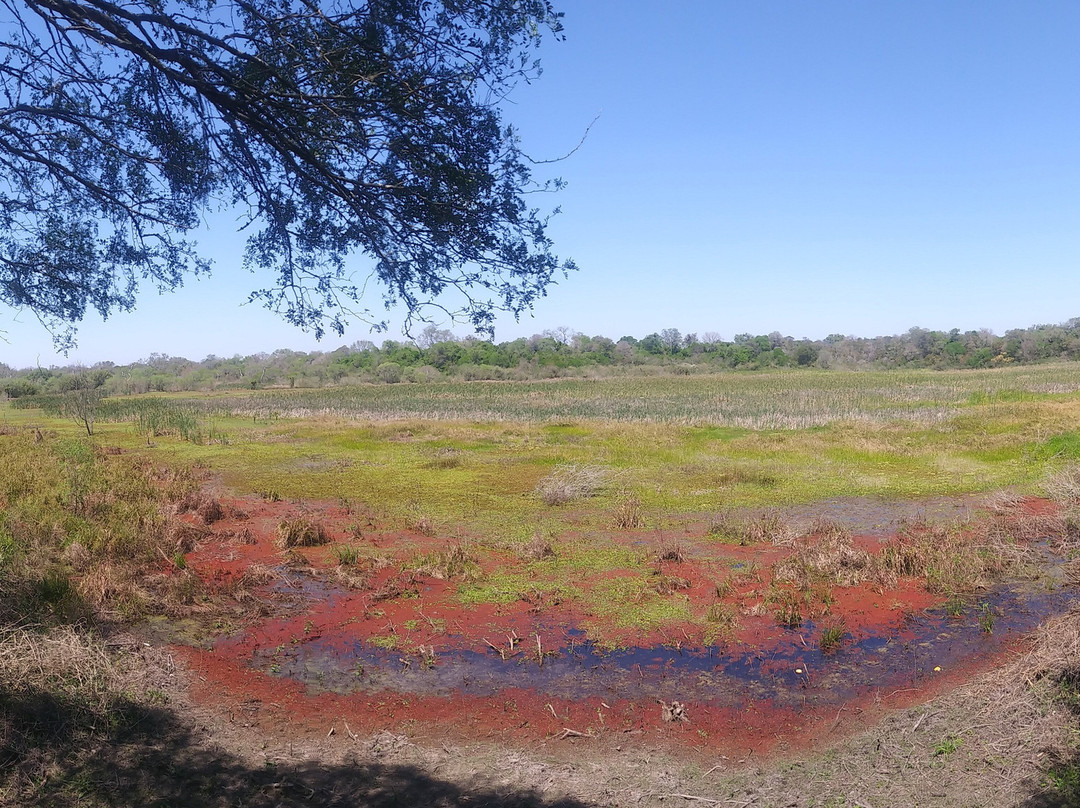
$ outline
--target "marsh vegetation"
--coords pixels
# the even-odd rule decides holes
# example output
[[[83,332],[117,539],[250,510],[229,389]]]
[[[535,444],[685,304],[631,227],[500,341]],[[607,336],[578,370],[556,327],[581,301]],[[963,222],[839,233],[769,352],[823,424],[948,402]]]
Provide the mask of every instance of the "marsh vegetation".
[[[576,645],[601,652],[655,642],[674,658],[704,648],[747,648],[766,637],[795,638],[821,657],[848,666],[870,630],[864,614],[878,609],[897,625],[925,608],[998,644],[1009,636],[1010,616],[991,597],[1003,580],[1018,579],[1034,591],[1063,591],[1071,573],[1046,573],[1037,548],[1047,541],[1067,563],[1078,539],[1080,371],[1065,365],[961,372],[764,374],[489,384],[390,385],[334,390],[236,392],[207,398],[166,395],[105,399],[97,412],[93,437],[49,407],[0,409],[0,568],[8,660],[21,659],[32,637],[102,653],[102,626],[183,625],[171,641],[197,648],[256,628],[278,638],[248,664],[273,680],[292,674],[300,652],[346,629],[375,655],[349,667],[354,687],[388,679],[376,660],[402,660],[395,677],[435,676],[454,663],[454,648],[473,649],[507,665],[554,672]],[[113,732],[97,723],[118,688],[90,658],[84,683],[75,673],[33,685],[46,690],[87,687],[88,733]],[[727,720],[705,704],[690,704],[697,749],[717,749],[702,722]],[[32,737],[12,724],[6,754],[26,777]],[[600,710],[602,728],[646,717],[618,704]],[[1067,747],[1044,787],[1071,782]],[[966,759],[967,741],[952,754],[934,756],[936,764]],[[562,722],[589,720],[570,702]],[[552,627],[571,620],[570,646]],[[319,611],[327,592],[344,612]],[[817,673],[794,686],[823,687]],[[128,694],[157,699],[143,684]],[[17,794],[33,794],[28,780],[18,780]],[[1051,674],[1067,682],[1070,668]]]

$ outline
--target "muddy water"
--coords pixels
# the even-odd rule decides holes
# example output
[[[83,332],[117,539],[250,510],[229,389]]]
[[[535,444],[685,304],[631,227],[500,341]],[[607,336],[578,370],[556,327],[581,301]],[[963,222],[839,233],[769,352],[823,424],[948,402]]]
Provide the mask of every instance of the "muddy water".
[[[1066,610],[1076,596],[1059,571],[1062,560],[1043,547],[1046,574],[1035,581],[1005,583],[964,602],[964,614],[951,617],[944,608],[912,614],[872,632],[846,637],[840,649],[824,654],[817,644],[821,627],[808,622],[796,629],[776,629],[759,646],[723,645],[691,650],[670,646],[602,650],[575,631],[543,631],[544,636],[564,636],[566,643],[557,649],[545,648],[543,660],[525,638],[506,660],[493,650],[439,652],[432,659],[380,648],[330,633],[279,649],[258,651],[249,663],[257,668],[305,683],[311,690],[344,693],[367,693],[385,690],[435,696],[461,693],[488,697],[508,688],[525,688],[551,698],[578,699],[589,697],[615,700],[674,699],[734,708],[764,700],[788,709],[844,703],[870,693],[886,693],[925,686],[931,678],[974,665],[1016,642],[1050,615]],[[335,597],[329,589],[318,596]]]

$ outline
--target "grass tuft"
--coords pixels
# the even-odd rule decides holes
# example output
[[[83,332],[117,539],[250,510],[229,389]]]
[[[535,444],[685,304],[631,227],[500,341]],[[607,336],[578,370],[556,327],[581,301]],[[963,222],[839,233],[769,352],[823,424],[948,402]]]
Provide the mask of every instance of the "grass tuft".
[[[1066,466],[1050,476],[1043,484],[1044,489],[1050,498],[1062,504],[1070,505],[1080,503],[1080,464],[1074,463]]]
[[[292,516],[282,520],[277,527],[277,538],[279,546],[285,549],[289,549],[297,547],[310,547],[328,544],[330,539],[323,525],[306,517],[300,516]]]
[[[617,529],[627,530],[640,528],[645,524],[640,500],[637,496],[630,494],[621,499],[614,511],[612,520],[613,526]]]
[[[438,551],[420,556],[410,566],[415,574],[424,575],[441,580],[461,579],[467,581],[471,581],[479,578],[480,568],[475,557],[469,549],[462,545],[454,545]]]
[[[844,621],[841,619],[832,622],[822,627],[819,642],[819,646],[823,654],[832,654],[840,648],[846,633],[846,626]]]
[[[536,487],[536,493],[545,504],[551,506],[560,505],[594,496],[602,490],[610,475],[610,471],[598,465],[584,464],[560,464],[552,472],[540,480]]]
[[[528,543],[525,547],[523,553],[524,557],[532,561],[540,561],[555,558],[556,554],[554,549],[550,541],[544,537],[541,531],[537,529]]]

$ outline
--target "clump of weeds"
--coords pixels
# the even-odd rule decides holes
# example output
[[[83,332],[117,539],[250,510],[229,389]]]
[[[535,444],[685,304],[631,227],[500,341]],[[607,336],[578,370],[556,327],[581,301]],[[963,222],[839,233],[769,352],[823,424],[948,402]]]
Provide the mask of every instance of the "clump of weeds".
[[[1012,553],[1005,553],[1009,548],[995,535],[976,536],[962,526],[918,525],[913,528],[906,528],[886,544],[880,556],[881,579],[886,580],[894,576],[923,578],[927,591],[943,594],[953,594],[973,591],[1004,570]]]
[[[961,597],[954,593],[950,595],[945,604],[945,609],[947,616],[953,619],[959,619],[963,617],[964,613],[964,603]]]
[[[285,518],[279,524],[277,528],[277,538],[279,546],[285,549],[300,547],[310,547],[328,544],[330,539],[323,524],[304,516],[297,515]]]
[[[330,549],[336,559],[339,566],[355,566],[360,558],[359,550],[356,546],[348,544],[336,544]]]
[[[854,586],[877,576],[877,567],[874,557],[867,552],[854,547],[849,530],[830,523],[817,525],[813,532],[806,534],[793,542],[794,553],[776,564],[774,574],[777,580],[787,580],[804,590],[808,590],[819,584],[834,586]]]
[[[612,518],[613,526],[617,529],[627,530],[640,528],[645,524],[640,500],[636,495],[628,494],[620,500],[616,507]]]
[[[523,554],[526,559],[533,561],[540,561],[555,558],[556,554],[551,542],[545,537],[538,527],[534,532],[532,537],[523,550]]]
[[[691,587],[691,582],[687,579],[677,576],[669,575],[656,571],[652,577],[650,588],[658,594],[662,596],[668,596],[680,590]]]
[[[661,535],[659,539],[655,556],[656,562],[661,563],[666,561],[680,563],[685,562],[685,556],[681,544],[677,538],[666,538]]]
[[[463,459],[463,453],[459,450],[452,447],[439,447],[433,453],[431,459],[428,464],[429,468],[440,470],[448,470],[457,468],[462,465]]]
[[[776,620],[779,624],[788,628],[796,628],[803,623],[803,614],[804,598],[798,593],[786,588],[774,588],[766,595],[765,602],[773,605],[773,613]]]
[[[823,654],[830,654],[835,652],[841,647],[846,631],[846,625],[843,619],[839,619],[833,621],[822,627],[819,639],[819,646]]]
[[[437,551],[419,556],[410,566],[415,573],[442,580],[460,579],[468,581],[477,579],[480,574],[480,567],[478,561],[470,550],[463,545],[454,545]]]
[[[710,536],[724,542],[747,546],[752,544],[769,543],[780,546],[788,545],[794,539],[794,530],[783,518],[779,512],[774,510],[765,510],[753,518],[743,519],[725,511],[717,512],[710,521],[707,531]]]
[[[1060,504],[1067,505],[1080,504],[1080,464],[1073,463],[1064,467],[1050,476],[1043,484],[1044,489],[1049,497]]]
[[[565,504],[594,496],[604,488],[610,478],[610,471],[602,466],[590,464],[560,464],[550,473],[540,480],[535,489],[537,494],[546,505],[552,506]]]
[[[738,614],[735,608],[728,604],[718,602],[710,605],[706,615],[706,620],[715,627],[717,633],[729,636],[733,635],[739,626]]]
[[[731,593],[733,589],[733,584],[730,578],[726,578],[715,585],[715,590],[717,598],[722,599],[728,597]]]
[[[187,495],[176,504],[175,509],[177,514],[194,513],[204,524],[209,525],[224,518],[226,514],[219,501],[211,495],[204,491],[196,491]]]
[[[419,504],[414,502],[410,504],[408,509],[409,513],[405,518],[405,527],[427,537],[434,537],[437,533],[434,521],[427,515]]]

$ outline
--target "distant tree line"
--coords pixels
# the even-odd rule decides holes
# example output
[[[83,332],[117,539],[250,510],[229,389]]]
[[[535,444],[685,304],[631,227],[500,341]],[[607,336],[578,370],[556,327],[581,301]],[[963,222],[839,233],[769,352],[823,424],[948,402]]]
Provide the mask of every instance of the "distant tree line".
[[[326,353],[285,350],[225,358],[211,355],[199,362],[158,353],[126,366],[103,361],[90,368],[68,366],[17,370],[0,362],[0,390],[9,398],[60,394],[85,386],[112,395],[233,388],[310,387],[357,383],[420,383],[444,380],[490,380],[661,373],[684,374],[776,368],[886,369],[895,368],[987,368],[1009,364],[1080,358],[1080,317],[1063,323],[1010,330],[1000,337],[988,331],[941,331],[913,328],[901,335],[866,338],[833,334],[821,340],[797,339],[774,332],[767,335],[738,334],[728,341],[713,333],[695,334],[668,328],[640,337],[590,337],[566,327],[498,344],[472,337],[458,338],[448,331],[429,326],[413,340],[375,343],[363,340]]]

